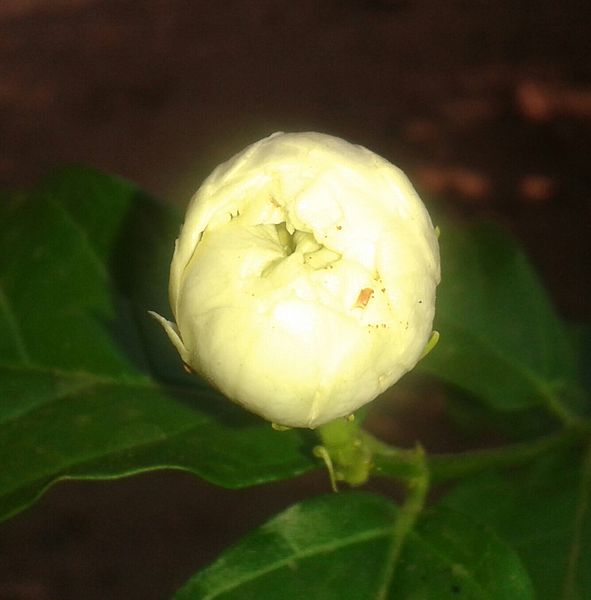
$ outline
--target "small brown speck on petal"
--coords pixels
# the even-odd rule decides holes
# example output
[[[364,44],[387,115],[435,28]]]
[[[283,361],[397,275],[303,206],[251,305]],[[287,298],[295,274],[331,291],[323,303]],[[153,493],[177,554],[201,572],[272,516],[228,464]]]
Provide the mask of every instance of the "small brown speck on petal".
[[[364,288],[360,291],[355,303],[353,307],[356,308],[365,308],[367,305],[373,294],[373,288]]]

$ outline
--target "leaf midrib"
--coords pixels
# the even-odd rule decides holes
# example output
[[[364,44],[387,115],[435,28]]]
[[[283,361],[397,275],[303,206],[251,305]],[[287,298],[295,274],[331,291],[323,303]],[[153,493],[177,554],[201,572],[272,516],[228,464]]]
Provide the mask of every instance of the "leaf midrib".
[[[562,600],[573,600],[577,597],[576,592],[576,580],[580,570],[581,554],[581,549],[583,541],[582,536],[586,521],[590,518],[591,492],[591,443],[589,443],[580,474],[580,483],[577,492],[577,503],[574,520],[572,526],[572,538],[563,583],[563,587]]]
[[[459,330],[463,335],[472,340],[483,348],[491,355],[501,363],[507,366],[509,370],[514,372],[530,384],[539,393],[544,396],[548,395],[550,382],[537,375],[534,371],[529,368],[521,361],[519,361],[519,355],[515,356],[506,355],[494,345],[490,343],[486,337],[474,332],[448,316],[442,316],[440,320]]]
[[[30,364],[16,365],[0,363],[0,371],[16,372],[56,377],[73,383],[79,382],[79,386],[64,390],[64,394],[59,393],[48,397],[42,402],[34,405],[12,418],[0,420],[0,427],[26,416],[35,411],[50,404],[55,401],[69,398],[74,393],[100,387],[115,387],[156,391],[160,390],[166,393],[188,395],[205,392],[199,388],[189,385],[184,386],[179,384],[160,383],[146,375],[141,375],[137,378],[131,378],[127,374],[118,378],[112,375],[99,375],[83,371],[69,371],[57,368]]]
[[[240,587],[267,574],[288,566],[295,560],[302,560],[313,557],[320,554],[337,551],[343,548],[370,541],[383,537],[387,537],[391,532],[391,527],[385,526],[380,527],[362,532],[346,538],[341,538],[337,541],[333,540],[330,543],[318,544],[307,550],[302,550],[276,562],[267,565],[263,568],[249,571],[247,575],[234,580],[226,586],[222,587],[217,587],[212,593],[208,593],[202,600],[211,600],[223,594]],[[291,544],[287,544],[292,548]]]
[[[106,267],[99,254],[89,238],[88,233],[84,227],[75,219],[71,212],[59,202],[52,198],[50,202],[51,206],[62,215],[64,219],[71,228],[77,235],[80,240],[81,246],[86,249],[89,256],[96,268],[99,274],[104,281],[108,281],[110,276]]]
[[[418,533],[415,528],[409,536],[413,541],[413,542],[423,546],[432,556],[434,556],[444,564],[452,567],[457,564],[457,561],[452,560],[446,556],[432,544],[425,540],[424,536]],[[474,569],[472,568],[463,578],[471,582],[478,590],[484,594],[483,598],[492,598],[490,595],[482,586],[474,576]]]
[[[15,493],[20,489],[34,485],[37,482],[42,481],[48,478],[57,480],[65,476],[64,471],[69,469],[82,467],[86,464],[90,464],[99,459],[104,460],[130,450],[138,450],[160,444],[165,440],[169,442],[185,435],[191,432],[196,432],[202,424],[201,422],[192,422],[188,424],[185,422],[172,432],[161,435],[156,439],[145,440],[141,442],[135,440],[105,451],[85,455],[82,460],[71,460],[60,463],[58,472],[56,474],[55,467],[47,473],[43,472],[31,473],[32,477],[20,480],[17,486],[10,488],[3,486],[1,495],[7,495]],[[46,405],[41,406],[37,406],[36,410],[43,409]],[[161,465],[154,468],[161,468],[165,465]]]
[[[25,340],[22,334],[21,328],[15,312],[9,299],[0,281],[0,308],[4,313],[6,315],[9,328],[9,334],[12,334],[12,340],[14,341],[19,357],[26,363],[30,363],[30,357]]]
[[[365,531],[351,536],[327,543],[316,545],[308,550],[298,551],[294,548],[294,554],[255,571],[249,571],[248,575],[234,580],[226,586],[217,588],[211,593],[203,597],[203,600],[214,600],[221,595],[238,588],[267,574],[288,566],[295,560],[302,560],[337,550],[392,535],[392,528],[389,524],[384,526]],[[415,529],[410,534],[409,541],[421,544],[433,556],[442,563],[448,566],[454,566],[457,562],[447,556],[440,551],[421,534]],[[482,599],[493,598],[488,591],[483,588],[481,583],[477,580],[474,574],[475,569],[471,565],[463,578],[471,583],[482,595]],[[287,544],[292,548],[292,544]],[[207,584],[207,580],[202,583]]]
[[[166,465],[162,464],[139,467],[135,467],[124,470],[119,469],[115,475],[83,475],[63,473],[45,475],[41,475],[16,487],[9,490],[3,489],[0,499],[21,493],[27,489],[33,490],[31,500],[24,503],[19,502],[19,506],[4,514],[0,513],[0,523],[33,503],[39,498],[51,487],[61,481],[70,480],[98,480],[117,479],[148,472],[160,470],[165,468],[192,472],[192,469],[178,465]],[[91,457],[86,457],[83,461],[66,464],[62,470],[73,468],[82,468],[86,465],[91,464],[98,459],[112,458],[131,449],[144,449],[158,444],[164,441],[160,439],[147,441],[129,446],[122,447],[110,452]],[[184,430],[178,431],[166,438],[168,442],[198,429],[197,424]]]

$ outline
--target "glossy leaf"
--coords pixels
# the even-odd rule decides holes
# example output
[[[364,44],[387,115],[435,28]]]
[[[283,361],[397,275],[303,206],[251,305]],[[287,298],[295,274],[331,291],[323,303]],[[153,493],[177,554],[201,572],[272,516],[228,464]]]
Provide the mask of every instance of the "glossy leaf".
[[[199,381],[183,373],[176,354],[157,325],[147,314],[148,308],[169,314],[166,300],[168,267],[179,222],[176,214],[124,182],[81,167],[63,171],[31,193],[11,195],[0,204],[0,486],[0,520],[26,506],[54,481],[65,477],[88,478],[115,477],[146,470],[167,467],[190,470],[212,482],[235,488],[293,476],[314,466],[305,438],[296,432],[275,432],[266,422],[248,415]]]
[[[571,453],[546,457],[531,468],[502,474],[490,473],[462,482],[442,500],[444,505],[469,515],[480,522],[494,527],[501,537],[519,553],[531,576],[539,600],[580,600],[591,597],[591,457],[582,466],[579,453]]]
[[[317,600],[355,600],[375,597],[383,578],[384,561],[397,511],[395,505],[385,498],[367,493],[351,492],[319,497],[292,506],[246,537],[209,567],[194,576],[175,596],[175,600],[201,600],[287,598],[313,598]],[[524,600],[533,598],[529,580],[516,556],[489,531],[450,511],[441,510],[427,513],[409,537],[398,565],[389,595],[391,599],[414,598],[441,600],[457,599]]]
[[[443,224],[440,238],[442,269],[442,282],[438,290],[435,327],[442,334],[438,346],[419,365],[419,370],[436,376],[467,391],[497,410],[514,411],[529,408],[549,399],[556,399],[567,393],[576,379],[576,365],[565,328],[553,310],[546,295],[525,255],[509,237],[496,227],[489,225],[459,227]]]

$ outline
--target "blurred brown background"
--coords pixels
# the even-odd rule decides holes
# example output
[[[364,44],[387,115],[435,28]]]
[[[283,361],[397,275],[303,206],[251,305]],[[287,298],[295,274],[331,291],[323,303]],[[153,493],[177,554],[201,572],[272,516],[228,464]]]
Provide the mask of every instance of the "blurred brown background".
[[[366,145],[405,169],[428,204],[465,217],[490,217],[502,221],[522,240],[563,314],[574,321],[589,318],[591,203],[591,11],[586,1],[297,0],[226,0],[222,2],[167,0],[0,0],[0,187],[29,186],[56,165],[79,161],[125,176],[162,198],[182,206],[212,167],[249,143],[276,130],[320,130]],[[163,473],[110,483],[63,484],[50,491],[39,504],[0,527],[0,600],[165,599],[194,569],[210,560],[226,544],[296,498],[328,490],[323,473],[296,482],[239,492],[218,490],[182,473]],[[401,411],[394,432],[403,443],[432,436],[433,415]]]

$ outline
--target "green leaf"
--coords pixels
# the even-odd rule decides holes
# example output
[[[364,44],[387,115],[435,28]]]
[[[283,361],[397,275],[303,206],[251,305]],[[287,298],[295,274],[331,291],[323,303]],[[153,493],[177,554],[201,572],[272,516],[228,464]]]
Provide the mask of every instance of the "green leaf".
[[[326,600],[356,600],[375,597],[384,569],[384,557],[390,542],[397,511],[395,505],[385,498],[368,493],[350,492],[318,497],[292,506],[243,539],[210,566],[193,577],[175,596],[175,600],[253,599],[278,598]],[[524,600],[533,598],[528,578],[516,556],[489,531],[450,511],[441,510],[427,513],[409,537],[396,571],[389,597],[395,599],[447,600],[451,599]]]
[[[576,379],[576,365],[565,328],[553,310],[541,284],[524,254],[508,236],[494,225],[461,226],[443,225],[440,238],[442,269],[442,282],[438,290],[435,328],[442,334],[438,346],[419,364],[418,369],[466,390],[496,410],[515,411],[530,408],[543,402],[553,403],[572,388]]]
[[[550,456],[538,461],[532,468],[505,473],[488,473],[460,483],[442,500],[442,504],[462,512],[495,529],[501,537],[517,551],[530,573],[539,600],[580,600],[591,597],[591,453],[581,469],[580,455],[572,453]]]
[[[157,324],[146,314],[149,308],[168,314],[167,299],[168,267],[179,223],[178,215],[125,182],[88,169],[72,168],[61,172],[29,194],[14,194],[0,203],[0,471],[0,520],[29,504],[50,484],[62,478],[92,478],[115,477],[157,468],[184,468],[222,486],[241,487],[293,476],[313,467],[306,438],[297,432],[275,432],[269,424],[242,411],[194,377],[184,375],[176,353]]]

